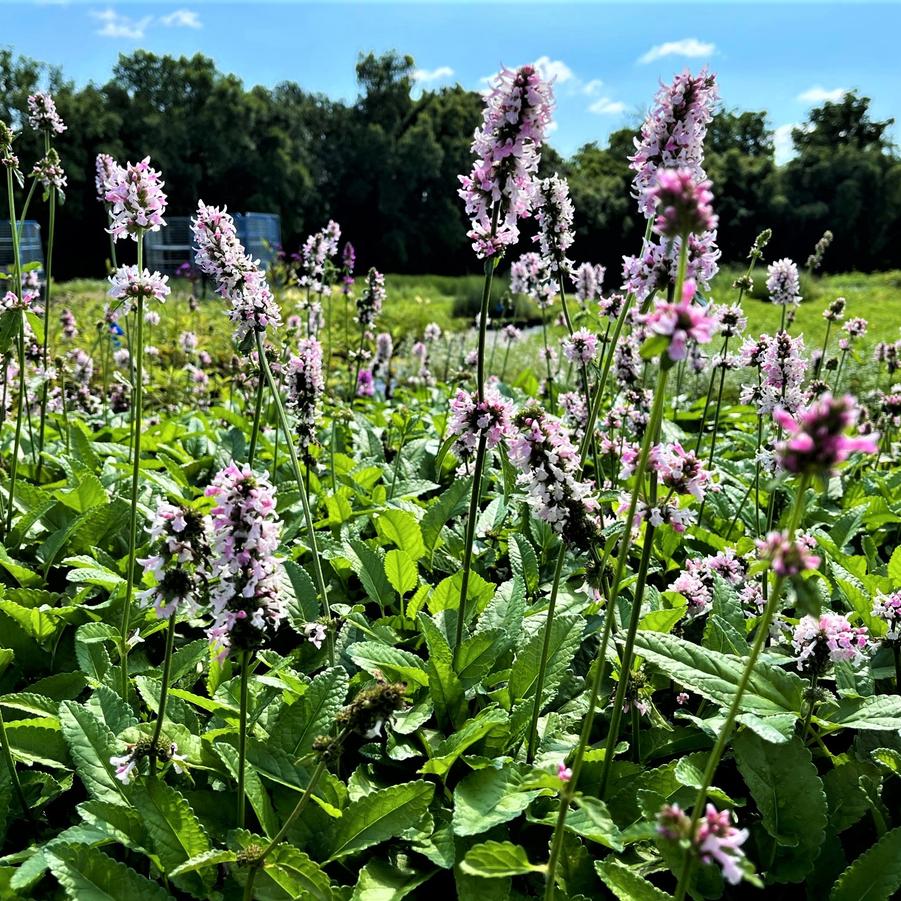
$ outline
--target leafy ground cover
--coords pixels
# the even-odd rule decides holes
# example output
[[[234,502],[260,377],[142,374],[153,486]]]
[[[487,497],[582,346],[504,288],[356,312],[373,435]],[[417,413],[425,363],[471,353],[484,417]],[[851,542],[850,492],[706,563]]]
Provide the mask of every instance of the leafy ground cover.
[[[174,287],[142,268],[143,236],[166,212],[160,177],[150,166],[99,159],[100,189],[120,260],[105,301],[98,283],[38,284],[32,270],[14,271],[0,321],[4,365],[0,536],[0,896],[5,898],[222,899],[569,898],[667,899],[735,897],[889,899],[901,888],[901,633],[901,525],[896,274],[816,278],[827,235],[804,267],[766,259],[766,234],[751,248],[750,269],[716,272],[712,200],[700,169],[713,77],[683,75],[662,91],[640,137],[635,196],[649,217],[648,240],[620,274],[567,260],[568,195],[561,179],[533,182],[550,87],[529,67],[499,76],[476,145],[492,173],[462,183],[485,276],[464,281],[359,274],[334,222],[310,237],[295,268],[262,273],[237,244],[229,217],[201,203],[195,218],[196,264],[211,282],[205,299],[195,272]],[[37,177],[52,206],[62,185],[50,151],[59,123],[49,96],[33,97],[33,122],[50,148]],[[506,267],[524,204],[536,212],[538,248]],[[684,156],[659,158],[660,129],[690,133]],[[12,214],[18,197],[9,138],[1,130]]]

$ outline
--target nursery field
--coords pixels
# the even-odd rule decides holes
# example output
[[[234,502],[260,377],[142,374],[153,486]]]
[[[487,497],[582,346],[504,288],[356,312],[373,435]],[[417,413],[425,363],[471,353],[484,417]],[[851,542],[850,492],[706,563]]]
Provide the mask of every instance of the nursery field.
[[[170,278],[144,268],[144,236],[166,224],[165,171],[97,154],[97,190],[110,233],[110,280],[57,283],[16,259],[3,288],[0,322],[0,898],[141,901],[172,899],[367,901],[426,898],[656,901],[752,897],[887,901],[901,891],[901,273],[822,275],[833,235],[827,231],[804,262],[770,258],[764,231],[742,265],[720,266],[715,191],[703,174],[704,140],[717,97],[715,76],[685,72],[660,90],[635,142],[633,199],[647,220],[646,238],[628,259],[571,260],[573,208],[565,179],[537,175],[553,88],[529,65],[495,77],[458,193],[470,219],[474,274],[463,279],[357,271],[355,249],[366,242],[330,220],[266,272],[243,249],[231,216],[211,197],[197,198],[192,262]],[[53,210],[66,183],[55,148],[66,132],[50,94],[36,93],[20,121],[0,127],[10,220],[29,202]],[[14,154],[17,128],[43,135],[45,157],[21,163]]]

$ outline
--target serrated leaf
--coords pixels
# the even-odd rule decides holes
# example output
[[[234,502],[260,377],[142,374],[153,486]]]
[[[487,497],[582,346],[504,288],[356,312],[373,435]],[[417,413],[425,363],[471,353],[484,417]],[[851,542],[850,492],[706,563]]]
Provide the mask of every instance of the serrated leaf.
[[[547,663],[543,692],[542,707],[556,690],[564,673],[568,668],[581,642],[583,621],[579,616],[569,614],[556,616],[551,624],[550,639],[548,644]],[[532,696],[535,691],[545,639],[545,627],[534,632],[516,654],[511,671],[508,687],[511,701],[516,702]]]
[[[237,855],[235,851],[224,849],[212,849],[188,860],[178,866],[167,875],[173,879],[187,873],[198,872],[208,868],[236,861]]]
[[[453,829],[456,836],[479,835],[495,826],[513,819],[522,813],[540,792],[536,790],[521,790],[524,779],[524,770],[508,765],[500,769],[488,768],[471,772],[459,782],[454,791]]]
[[[510,536],[508,549],[511,565],[514,575],[520,577],[528,591],[532,592],[537,590],[539,582],[539,570],[537,558],[533,547],[524,535],[515,533]]]
[[[431,801],[434,791],[434,784],[420,780],[395,785],[374,791],[356,800],[345,808],[336,828],[329,860],[335,860],[354,853],[398,835],[422,817]]]
[[[842,874],[837,881],[830,896],[830,901],[889,901],[901,887],[901,827],[897,827],[885,833],[878,842],[857,858]]]
[[[442,777],[446,775],[455,761],[470,747],[497,728],[506,724],[508,719],[508,713],[496,707],[484,708],[475,718],[469,720],[457,731],[452,734],[437,747],[432,756],[419,771],[424,774],[434,774]]]
[[[63,701],[60,706],[59,718],[63,734],[75,765],[76,772],[90,795],[98,800],[127,806],[129,802],[122,784],[115,777],[109,761],[115,750],[115,738],[107,726],[89,709],[72,701]]]
[[[210,850],[210,842],[199,821],[185,798],[176,790],[158,779],[145,779],[137,783],[132,790],[134,804],[142,816],[154,850],[159,858],[164,871],[169,872],[189,860]],[[195,874],[188,874],[178,879],[178,884],[192,894],[205,897],[204,881]]]
[[[165,901],[172,898],[162,887],[152,882],[129,867],[111,858],[98,849],[83,845],[59,845],[46,852],[49,867],[64,889],[70,901]]]
[[[776,843],[766,874],[766,883],[801,882],[811,870],[824,840],[827,820],[827,808],[825,792],[810,752],[799,737],[778,745],[768,744],[751,731],[743,731],[734,739],[734,750],[739,770],[757,805],[765,828]]]
[[[372,641],[357,642],[346,649],[346,653],[359,667],[372,675],[382,674],[390,680],[416,684],[424,686],[428,684],[428,677],[424,667],[424,661],[411,652]]]
[[[661,633],[639,632],[636,636],[635,646],[637,653],[680,685],[724,706],[731,704],[746,663],[743,659],[704,648],[678,637]],[[799,711],[804,684],[798,675],[758,661],[742,699],[745,710],[761,715]]]
[[[547,868],[543,865],[533,864],[528,860],[527,852],[522,846],[507,842],[488,841],[473,846],[467,853],[460,866],[466,874],[488,878],[499,878],[523,875],[532,872],[543,872]]]
[[[637,872],[611,856],[602,861],[595,861],[594,866],[599,876],[606,886],[619,901],[672,901],[672,896],[653,885]]]
[[[399,549],[393,549],[386,552],[384,563],[385,574],[390,584],[398,593],[402,597],[408,592],[415,588],[418,580],[418,575],[416,566],[406,551]]]
[[[66,743],[61,733],[59,721],[54,717],[18,720],[6,724],[6,731],[10,746],[15,758],[29,765],[36,763],[57,768],[68,768],[70,764]]]
[[[852,728],[861,730],[892,731],[901,729],[901,697],[894,695],[880,695],[861,699],[854,698],[844,699],[835,704],[828,704],[818,709],[815,719],[827,725],[844,728]]]
[[[384,540],[394,543],[400,550],[405,551],[412,561],[420,559],[425,553],[425,546],[420,525],[412,514],[404,510],[396,509],[388,509],[377,516],[375,520],[375,526],[378,533]]]
[[[282,748],[294,759],[300,759],[312,751],[314,741],[318,736],[328,734],[347,694],[348,688],[347,674],[342,667],[334,667],[319,673],[312,681],[303,696],[294,703],[283,707],[270,734],[271,743]]]

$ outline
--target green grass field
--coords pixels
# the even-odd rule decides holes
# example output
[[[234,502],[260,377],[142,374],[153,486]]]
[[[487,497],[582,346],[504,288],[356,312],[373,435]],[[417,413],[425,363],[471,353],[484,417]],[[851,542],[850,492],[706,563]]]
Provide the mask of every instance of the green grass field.
[[[847,387],[862,390],[875,384],[872,348],[877,342],[901,339],[901,270],[872,274],[853,273],[802,279],[803,300],[791,329],[793,335],[802,334],[809,349],[821,347],[827,328],[822,309],[839,295],[847,298],[846,317],[861,316],[869,321],[869,333],[857,344],[856,359],[846,361]],[[378,326],[405,340],[406,349],[419,338],[426,323],[437,322],[445,332],[464,333],[472,327],[479,305],[483,280],[480,274],[458,277],[426,275],[386,275],[387,299]],[[230,326],[220,301],[209,293],[194,314],[187,307],[188,282],[176,279],[161,325],[151,331],[149,341],[163,350],[176,344],[179,333],[188,329],[198,334],[201,347],[216,355],[230,352]],[[105,300],[105,283],[101,280],[77,280],[55,286],[54,307],[69,306],[78,318],[82,344],[90,343]],[[496,278],[493,289],[493,312],[496,324],[504,298],[516,324],[532,328],[527,339],[511,355],[511,366],[533,365],[540,342],[540,312],[527,298],[510,298],[506,276]],[[765,269],[755,272],[755,292],[744,297],[743,306],[749,322],[747,334],[755,335],[779,329],[781,310],[767,301],[765,293]],[[711,293],[717,303],[733,303],[738,295],[731,285],[740,270],[726,267],[716,278]],[[343,342],[345,299],[335,294],[333,305],[335,343]],[[294,288],[278,292],[284,313],[288,314],[303,296]],[[833,328],[829,344],[835,353],[839,330]],[[356,335],[354,324],[350,321],[350,335]]]

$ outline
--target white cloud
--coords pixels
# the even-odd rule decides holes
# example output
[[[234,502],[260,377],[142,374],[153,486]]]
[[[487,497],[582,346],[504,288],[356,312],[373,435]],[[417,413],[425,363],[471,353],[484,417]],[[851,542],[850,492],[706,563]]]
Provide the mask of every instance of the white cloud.
[[[847,89],[843,88],[827,89],[819,85],[815,85],[798,95],[796,99],[799,101],[814,104],[819,104],[827,101],[832,102],[838,102],[846,95]]]
[[[110,8],[100,11],[92,10],[90,15],[102,24],[97,34],[106,37],[131,39],[138,40],[143,38],[146,30],[152,20],[153,16],[147,16],[137,20],[121,14]]]
[[[416,83],[421,83],[426,84],[450,78],[454,75],[454,70],[449,66],[440,66],[432,70],[422,69],[416,69],[413,74],[413,78]]]
[[[553,79],[558,86],[570,81],[574,78],[574,74],[568,65],[561,60],[553,60],[549,57],[545,55],[536,60],[533,64],[545,79]]]
[[[792,131],[800,126],[800,123],[789,123],[778,126],[773,132],[774,155],[776,163],[780,165],[791,159],[795,154],[795,149],[792,140]]]
[[[197,29],[202,27],[198,12],[186,9],[178,9],[171,13],[161,17],[160,21],[164,26],[171,27],[183,27]]]
[[[582,93],[588,96],[597,96],[600,92],[603,86],[603,82],[599,79],[593,79],[582,85]]]
[[[640,63],[647,64],[668,56],[682,56],[692,58],[711,56],[716,52],[716,45],[711,42],[704,42],[692,37],[676,41],[667,42],[653,47],[638,59]]]
[[[588,110],[593,113],[603,115],[612,115],[621,113],[625,110],[626,106],[622,101],[615,101],[608,97],[602,97],[589,105]]]

